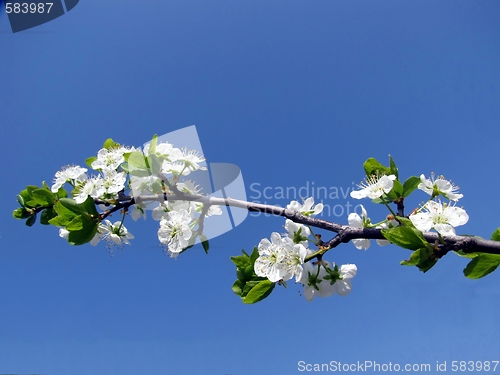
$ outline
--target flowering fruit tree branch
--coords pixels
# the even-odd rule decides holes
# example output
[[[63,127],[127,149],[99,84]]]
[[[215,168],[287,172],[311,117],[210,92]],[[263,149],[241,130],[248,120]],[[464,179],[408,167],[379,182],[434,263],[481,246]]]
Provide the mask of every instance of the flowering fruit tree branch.
[[[124,224],[126,218],[131,216],[134,221],[146,216],[147,207],[156,206],[151,212],[152,218],[160,222],[157,238],[173,258],[193,246],[199,238],[207,254],[209,249],[208,240],[204,234],[205,222],[210,216],[222,214],[221,205],[285,217],[285,233],[272,232],[270,239],[263,238],[250,254],[246,252],[231,258],[236,267],[237,279],[231,289],[246,303],[255,303],[269,296],[276,285],[283,285],[294,276],[296,282],[303,285],[305,298],[310,301],[316,296],[347,295],[352,289],[352,278],[357,274],[357,267],[351,263],[339,266],[324,259],[325,254],[341,244],[352,242],[357,249],[366,250],[374,239],[381,247],[390,243],[412,251],[409,259],[402,261],[401,265],[414,266],[426,273],[445,255],[451,252],[470,260],[463,272],[466,277],[476,279],[493,272],[500,264],[500,228],[494,231],[490,240],[474,236],[457,235],[455,227],[466,224],[469,217],[463,208],[457,207],[456,203],[462,196],[455,185],[442,177],[411,176],[403,182],[399,177],[399,171],[391,156],[387,167],[371,157],[364,164],[366,179],[350,196],[355,199],[371,199],[373,203],[385,205],[389,211],[388,217],[374,224],[361,204],[361,215],[353,212],[348,215],[348,226],[313,217],[323,211],[323,203],[315,204],[312,197],[302,202],[292,201],[286,208],[234,199],[204,196],[197,185],[185,177],[195,171],[207,169],[199,164],[205,160],[196,151],[176,148],[168,142],[159,143],[156,135],[143,150],[119,145],[109,138],[95,157],[88,158],[86,164],[99,174],[92,176],[87,175],[87,167],[69,166],[56,173],[53,185],[29,186],[18,195],[19,208],[13,214],[16,219],[25,219],[28,226],[33,226],[39,214],[41,224],[59,227],[59,235],[73,245],[96,244],[105,240],[109,246],[122,246],[134,238]],[[418,189],[430,196],[426,203],[405,215],[405,199]],[[331,239],[323,242],[321,234],[315,234],[313,228],[336,233]],[[111,223],[107,218],[118,212],[122,214],[121,220]],[[63,187],[69,185],[72,189],[69,194]]]

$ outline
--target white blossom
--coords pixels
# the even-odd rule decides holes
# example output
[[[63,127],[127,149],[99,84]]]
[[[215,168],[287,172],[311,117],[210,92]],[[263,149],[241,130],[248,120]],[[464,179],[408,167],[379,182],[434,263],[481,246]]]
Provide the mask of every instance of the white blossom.
[[[281,237],[279,233],[275,232],[271,236],[271,242],[267,238],[261,240],[258,246],[259,256],[255,262],[254,267],[256,275],[263,277],[267,277],[270,281],[275,282],[282,280],[286,281],[295,276],[298,281],[302,275],[302,265],[307,254],[306,248],[300,244],[294,244],[290,238],[286,237]]]
[[[438,195],[441,194],[448,199],[455,201],[457,201],[464,196],[458,193],[459,187],[455,185],[450,181],[444,179],[444,176],[440,175],[436,180],[434,173],[431,173],[431,179],[426,179],[424,174],[420,175],[421,182],[417,188],[429,194],[433,198]]]
[[[104,174],[102,181],[102,184],[106,194],[110,194],[111,195],[115,194],[124,189],[126,178],[125,172],[116,172],[115,170],[111,170]]]
[[[103,183],[103,178],[94,176],[83,183],[77,186],[75,190],[75,194],[74,199],[78,204],[82,203],[90,196],[93,198],[99,198],[105,193],[105,189]]]
[[[410,219],[417,229],[423,232],[426,232],[433,228],[442,235],[456,235],[454,227],[466,224],[469,218],[465,210],[461,208],[444,204],[444,205],[440,202],[428,201],[421,212],[410,215]]]
[[[324,206],[321,202],[315,206],[314,205],[314,197],[309,197],[311,198],[307,198],[301,205],[298,201],[293,200],[287,205],[287,209],[294,211],[299,212],[302,214],[307,216],[316,215],[322,212]]]
[[[168,246],[168,252],[173,256],[177,255],[189,245],[189,240],[192,235],[192,231],[190,225],[192,219],[189,213],[184,208],[179,211],[173,211],[166,213],[160,223],[160,227],[158,231],[158,238],[161,243]]]
[[[75,184],[78,182],[82,182],[88,179],[86,173],[88,169],[78,166],[68,166],[57,172],[56,171],[54,184],[51,186],[51,191],[56,194],[60,187],[69,181]]]
[[[134,237],[126,228],[121,221],[116,221],[113,225],[109,220],[105,220],[104,223],[105,224],[101,223],[98,228],[98,232],[91,241],[91,244],[95,246],[101,239],[105,240],[109,243],[113,242],[112,243],[119,246],[125,244],[130,245],[129,239],[133,239]]]
[[[390,192],[393,187],[394,181],[397,177],[394,175],[384,175],[380,177],[375,175],[372,175],[358,186],[362,189],[357,191],[352,191],[350,194],[352,198],[359,199],[368,198],[373,199],[380,198],[384,193],[386,194]]]
[[[108,149],[104,148],[98,151],[97,159],[93,161],[91,165],[93,169],[104,171],[116,170],[125,160],[123,154],[128,150],[122,147],[120,148],[116,148]]]

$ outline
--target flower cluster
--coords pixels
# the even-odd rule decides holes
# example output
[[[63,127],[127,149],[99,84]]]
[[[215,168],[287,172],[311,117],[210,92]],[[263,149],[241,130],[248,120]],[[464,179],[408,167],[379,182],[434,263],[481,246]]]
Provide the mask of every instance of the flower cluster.
[[[445,235],[452,236],[456,235],[455,227],[463,225],[468,222],[469,217],[464,208],[456,207],[456,202],[464,195],[458,193],[458,187],[454,185],[451,181],[445,180],[443,176],[439,176],[436,180],[433,172],[430,179],[426,179],[424,174],[420,175],[421,182],[417,187],[431,196],[430,200],[418,210],[414,211],[409,217],[416,228],[423,232],[429,231],[432,229],[436,230],[440,235]],[[448,203],[442,203],[440,199],[433,200],[441,195],[451,201]]]
[[[331,296],[336,292],[340,295],[345,295],[349,293],[352,286],[350,280],[356,273],[356,265],[343,265],[339,274],[337,267],[332,269],[327,261],[322,261],[323,267],[316,272],[310,262],[304,263],[306,256],[314,252],[308,248],[309,241],[319,245],[319,238],[311,238],[312,232],[311,228],[302,224],[296,223],[287,218],[284,226],[287,232],[282,235],[276,232],[272,233],[270,240],[263,238],[258,245],[259,256],[254,263],[254,271],[257,276],[268,278],[272,282],[281,282],[289,280],[295,277],[296,282],[304,285],[304,296],[310,302],[316,294],[321,297]],[[323,203],[314,205],[314,200],[311,196],[301,204],[297,201],[291,201],[287,209],[300,213],[305,216],[317,215],[323,211]]]
[[[295,276],[297,281],[301,279],[303,270],[302,266],[305,257],[309,251],[301,244],[296,244],[288,237],[281,237],[280,233],[275,232],[271,236],[271,242],[267,239],[262,239],[258,245],[259,257],[255,262],[254,267],[256,275],[263,277],[267,277],[271,282],[285,281],[290,279]]]
[[[111,208],[121,202],[147,194],[171,194],[180,196],[178,200],[156,203],[156,207],[152,211],[152,217],[160,222],[158,233],[159,241],[165,246],[171,255],[175,256],[195,242],[197,236],[202,234],[193,229],[200,221],[200,214],[204,212],[204,217],[223,214],[220,206],[210,205],[206,211],[202,202],[190,200],[182,200],[182,194],[197,195],[201,196],[201,189],[189,180],[180,181],[180,178],[188,175],[197,170],[207,170],[202,164],[206,160],[194,150],[175,148],[170,142],[157,142],[156,136],[152,142],[146,145],[143,150],[137,148],[121,146],[109,139],[96,156],[88,159],[86,163],[98,173],[91,175],[87,174],[88,169],[77,166],[68,166],[57,172],[51,190],[55,194],[67,183],[71,184],[73,200],[78,204],[82,204],[90,197],[105,204],[100,204],[102,221],[98,224],[96,234],[90,242],[94,246],[103,239],[110,245],[130,244],[129,239],[133,238],[124,225],[125,213],[130,212],[132,219],[146,218],[146,211],[153,202],[137,202],[131,207],[123,210],[123,219],[112,224],[103,219],[111,214]],[[67,239],[70,232],[65,228],[60,228],[60,236]]]
[[[413,211],[409,218],[415,227],[422,232],[427,232],[433,229],[442,235],[456,235],[455,227],[466,224],[469,218],[464,208],[456,207],[456,202],[464,196],[458,192],[459,188],[450,181],[447,180],[442,176],[435,177],[433,172],[428,180],[423,173],[420,177],[420,182],[417,187],[419,189],[430,195],[430,199],[419,209]],[[367,182],[360,185],[360,190],[351,192],[351,197],[358,199],[367,198],[374,199],[388,197],[388,195],[394,187],[394,181],[398,178],[394,175],[373,175],[365,181]],[[363,206],[362,206],[362,214],[361,218],[357,213],[351,213],[348,218],[349,225],[356,228],[377,228],[386,229],[399,225],[395,219],[387,220],[377,225],[372,225]],[[356,239],[352,241],[358,249],[367,249],[370,244],[368,239]],[[437,197],[442,196],[450,200],[450,203],[443,203]],[[377,240],[380,245],[388,243]]]

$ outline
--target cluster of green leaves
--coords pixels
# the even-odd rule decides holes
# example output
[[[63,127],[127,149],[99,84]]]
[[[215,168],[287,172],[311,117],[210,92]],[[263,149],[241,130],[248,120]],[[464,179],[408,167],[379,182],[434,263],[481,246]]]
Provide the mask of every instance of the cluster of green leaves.
[[[67,197],[67,192],[61,187],[57,193],[53,193],[44,181],[41,188],[37,186],[27,186],[17,197],[19,203],[21,207],[14,210],[13,215],[15,219],[26,219],[26,225],[31,226],[36,222],[36,217],[40,212],[40,223],[44,225],[52,225],[64,228],[69,231],[68,242],[74,245],[80,245],[89,242],[96,233],[99,222],[99,214],[96,209],[93,199],[89,197],[83,204],[77,204],[75,200]]]
[[[36,222],[36,218],[39,212],[40,214],[40,223],[46,225],[50,224],[50,220],[56,216],[57,214],[54,209],[54,204],[61,198],[67,197],[67,192],[61,187],[55,195],[44,181],[41,187],[29,185],[16,197],[21,207],[14,210],[13,215],[15,219],[26,219],[26,225],[31,226]]]
[[[241,256],[232,256],[231,259],[236,266],[236,273],[237,279],[232,287],[233,292],[237,295],[241,297],[243,303],[248,304],[252,304],[261,301],[270,295],[276,285],[266,278],[257,276],[254,270],[254,264],[259,255],[257,248],[255,247],[249,256],[243,249]]]
[[[90,242],[96,233],[99,225],[100,217],[92,198],[88,197],[85,202],[78,204],[74,199],[68,198],[68,192],[62,187],[54,194],[44,181],[41,188],[37,186],[27,186],[17,197],[18,201],[21,207],[13,211],[14,218],[19,219],[26,219],[26,225],[31,226],[36,222],[36,217],[40,212],[40,223],[46,225],[53,225],[60,228],[64,228],[69,231],[68,242],[73,245],[81,245]],[[111,149],[121,146],[110,138],[104,142],[103,148]],[[92,162],[98,158],[94,156],[86,160],[87,165],[91,168]]]

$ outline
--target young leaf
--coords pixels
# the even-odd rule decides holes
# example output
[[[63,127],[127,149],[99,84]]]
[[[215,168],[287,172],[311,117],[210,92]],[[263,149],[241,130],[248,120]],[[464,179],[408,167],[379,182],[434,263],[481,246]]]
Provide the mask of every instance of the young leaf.
[[[25,219],[31,216],[31,212],[30,214],[24,207],[22,207],[13,211],[13,217],[17,219]]]
[[[391,155],[389,155],[390,163],[390,174],[392,174],[399,178],[398,171],[398,169]]]
[[[114,148],[116,148],[120,146],[119,143],[114,142],[111,138],[109,138],[104,142],[103,147],[104,148],[108,150],[110,150]]]
[[[427,243],[423,237],[422,233],[416,229],[404,226],[400,226],[387,229],[382,229],[381,231],[384,237],[391,242],[397,245],[407,249],[414,250],[427,246]]]
[[[275,283],[268,280],[263,280],[253,287],[243,299],[244,304],[252,304],[260,301],[264,299],[269,296],[275,287]]]
[[[407,197],[417,188],[421,181],[419,177],[415,176],[411,176],[404,182],[403,187],[403,197]]]
[[[87,158],[85,161],[86,165],[90,168],[92,168],[92,164],[96,159],[97,161],[97,157],[95,156],[94,156]]]
[[[29,216],[25,223],[26,225],[30,227],[34,225],[36,221],[36,214],[32,214],[34,215]]]
[[[437,263],[437,259],[431,256],[433,253],[432,249],[428,247],[424,247],[414,251],[408,260],[403,261],[399,264],[403,265],[414,266],[418,266],[419,270],[425,273],[430,269]]]
[[[243,281],[239,280],[236,280],[233,285],[232,288],[233,291],[236,295],[241,296],[243,291],[244,285],[245,285]]]
[[[492,233],[491,240],[496,241],[500,241],[500,228],[498,228]]]
[[[388,199],[392,201],[395,201],[399,199],[403,194],[403,187],[400,181],[398,180],[394,180],[394,184],[392,189],[391,190],[387,195]],[[387,201],[387,197],[385,200]]]
[[[69,232],[68,238],[68,242],[73,245],[81,245],[90,242],[93,238],[97,232],[99,220],[90,218],[87,214],[83,215],[80,215],[78,220],[74,219],[75,221],[74,226],[71,228],[76,228],[81,223],[82,229],[78,230],[73,230]],[[66,229],[70,230],[67,226]],[[80,223],[75,222],[79,221]]]
[[[56,211],[52,208],[48,208],[42,211],[40,218],[40,223],[44,225],[49,225],[50,223],[49,221],[53,218],[57,216],[57,215]]]
[[[49,190],[43,188],[41,189],[37,189],[32,192],[32,202],[34,201],[41,206],[49,205],[53,205],[55,202],[55,197],[53,193]]]
[[[72,219],[78,215],[74,212],[67,208],[61,203],[61,198],[54,206],[54,210],[57,212],[58,216],[54,217],[55,218],[49,220],[49,223],[56,226],[66,226]]]
[[[209,248],[209,242],[207,238],[203,233],[202,235],[201,233],[200,238],[202,241],[202,245],[204,250],[206,254],[208,254]]]
[[[365,161],[365,162],[363,166],[366,174],[368,177],[372,175],[378,175],[376,174],[383,175],[390,175],[391,173],[390,169],[384,166],[374,158],[370,158]]]
[[[93,199],[89,196],[88,196],[85,202],[84,201],[81,205],[86,212],[94,217],[98,217],[99,215],[98,210],[97,212],[96,206]]]
[[[153,137],[149,147],[149,152],[148,150],[149,155],[157,153],[156,152],[156,147],[158,139],[158,137],[156,133]]]
[[[244,269],[248,266],[250,262],[250,257],[249,259],[248,255],[243,255],[239,256],[232,256],[230,257],[231,261],[235,264],[237,268]]]
[[[82,214],[87,213],[86,209],[84,208],[83,204],[77,204],[75,200],[70,198],[60,198],[59,203],[67,209],[75,214]]]
[[[478,279],[483,277],[489,274],[495,270],[500,264],[500,255],[494,254],[489,254],[481,253],[480,255],[472,259],[468,264],[464,270],[464,274],[467,278],[474,279]]]

